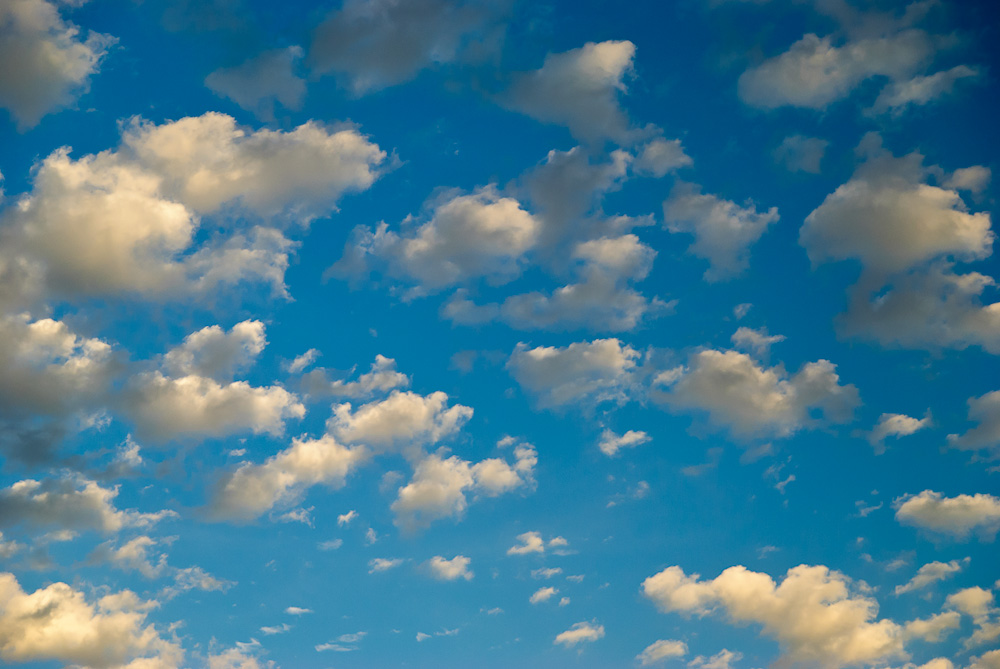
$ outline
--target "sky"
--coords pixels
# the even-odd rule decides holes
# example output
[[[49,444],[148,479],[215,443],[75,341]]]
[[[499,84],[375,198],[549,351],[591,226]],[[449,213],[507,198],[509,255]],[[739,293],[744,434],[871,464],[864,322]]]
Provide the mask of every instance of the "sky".
[[[1000,669],[1000,265],[996,258],[1000,11],[986,0],[690,0],[634,2],[479,0],[0,0],[0,664],[35,668],[222,669],[390,667],[668,667],[696,669]]]

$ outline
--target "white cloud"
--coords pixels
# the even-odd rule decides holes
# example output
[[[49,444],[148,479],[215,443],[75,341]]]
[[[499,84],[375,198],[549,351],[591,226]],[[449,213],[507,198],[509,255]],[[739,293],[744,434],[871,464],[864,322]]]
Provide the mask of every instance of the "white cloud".
[[[899,437],[912,435],[918,431],[927,427],[931,424],[931,417],[929,413],[923,419],[918,419],[902,414],[883,413],[879,417],[878,421],[868,436],[869,442],[876,448],[876,452],[884,451],[883,441],[889,437]]]
[[[56,109],[72,104],[78,96],[88,90],[90,77],[97,72],[101,61],[109,49],[118,40],[108,35],[90,32],[84,40],[78,27],[60,17],[61,4],[44,0],[10,0],[0,5],[0,62],[18,65],[6,68],[0,84],[0,106],[9,110],[22,130],[35,126],[42,117]]]
[[[1000,669],[1000,650],[993,650],[985,653],[981,656],[972,659],[973,663],[969,669]],[[943,669],[951,669],[949,666]]]
[[[345,443],[361,443],[374,448],[388,448],[402,446],[412,449],[424,443],[436,443],[457,432],[473,414],[472,408],[458,404],[447,408],[448,395],[440,391],[424,396],[413,392],[394,390],[386,399],[363,404],[353,411],[350,402],[335,406],[327,427],[329,433]]]
[[[866,79],[878,76],[888,77],[893,81],[905,81],[927,62],[934,52],[934,40],[921,30],[907,30],[890,36],[853,40],[839,47],[834,46],[829,36],[821,38],[814,34],[806,34],[785,52],[745,71],[738,82],[739,97],[748,105],[766,109],[772,109],[787,105],[821,110],[833,102],[845,98]]]
[[[560,574],[564,571],[560,568],[556,567],[557,568],[539,568],[531,571],[532,577],[538,579],[543,578],[547,579]]]
[[[490,52],[497,36],[496,21],[505,11],[506,3],[467,2],[450,2],[443,0],[346,0],[340,10],[333,13],[316,29],[308,60],[318,72],[337,72],[354,95],[360,95],[411,80],[423,69],[474,56],[472,46]]]
[[[531,604],[536,604],[547,601],[556,595],[559,591],[558,589],[550,586],[540,588],[530,596],[529,600]]]
[[[899,595],[925,588],[932,584],[946,579],[961,571],[963,563],[967,563],[968,559],[961,562],[956,560],[945,563],[934,561],[922,566],[910,581],[903,585],[897,586],[894,591],[896,595]]]
[[[624,402],[628,397],[639,352],[615,338],[572,343],[566,347],[538,347],[530,349],[523,343],[518,344],[505,366],[523,389],[535,396],[540,407],[547,408],[583,402],[596,403],[606,401]]]
[[[428,526],[436,520],[450,517],[455,518],[461,517],[468,505],[467,493],[485,497],[495,497],[523,487],[534,486],[534,468],[537,462],[537,452],[529,445],[519,445],[514,451],[516,460],[512,465],[499,458],[492,458],[473,463],[455,456],[443,457],[440,453],[427,456],[417,463],[411,481],[398,490],[398,495],[391,508],[396,515],[395,525],[411,532]]]
[[[176,644],[164,639],[154,626],[146,624],[147,613],[157,602],[143,602],[133,593],[127,590],[105,595],[94,603],[88,602],[84,594],[59,581],[29,594],[24,591],[13,574],[0,572],[0,659],[14,663],[53,660],[100,669],[115,667],[172,667],[182,663],[184,651]]]
[[[356,510],[351,510],[346,513],[338,515],[337,518],[337,524],[342,527],[348,525],[359,515]]]
[[[988,167],[976,165],[970,167],[957,169],[944,182],[944,187],[956,190],[964,190],[976,194],[981,193],[987,186],[990,182],[992,176],[991,171]]]
[[[504,97],[505,103],[511,108],[544,122],[566,125],[574,136],[589,141],[595,141],[607,138],[622,143],[630,142],[629,122],[619,105],[618,96],[626,91],[625,79],[632,74],[635,46],[631,41],[589,42],[580,48],[561,53],[547,54],[541,69],[518,75]]]
[[[544,553],[547,545],[549,548],[558,547],[562,547],[568,544],[567,540],[560,536],[553,537],[547,543],[540,533],[536,531],[528,531],[517,536],[518,543],[506,550],[508,555],[525,555],[535,553]]]
[[[227,332],[217,325],[206,327],[187,336],[181,345],[172,349],[164,355],[163,366],[175,377],[194,375],[212,378],[220,381],[231,380],[235,373],[250,366],[267,344],[264,324],[255,320],[247,320],[236,324]]]
[[[27,523],[38,526],[54,526],[60,529],[75,530],[93,530],[105,533],[113,533],[127,527],[147,527],[164,518],[177,515],[171,511],[161,511],[153,513],[142,513],[132,510],[119,510],[113,505],[118,493],[118,487],[104,488],[97,483],[78,475],[68,473],[58,478],[51,478],[40,481],[32,479],[21,480],[0,491],[0,526],[8,527],[20,523]]]
[[[867,160],[858,167],[851,179],[825,198],[824,202],[807,216],[800,232],[800,241],[814,264],[829,260],[858,259],[867,269],[879,272],[899,272],[943,256],[972,260],[989,256],[995,235],[990,228],[990,216],[987,212],[970,213],[958,192],[925,183],[926,176],[931,170],[923,166],[923,156],[915,152],[898,159],[880,147],[878,135],[867,135],[860,148],[867,153]]]
[[[243,463],[233,472],[224,475],[217,485],[208,507],[209,516],[216,519],[250,520],[281,504],[291,504],[298,500],[309,487],[320,484],[333,488],[342,487],[348,475],[368,458],[368,451],[363,447],[348,448],[340,444],[332,436],[324,435],[318,439],[300,438],[293,439],[291,447],[272,456],[262,464]],[[350,521],[352,512],[340,517]]]
[[[125,399],[128,415],[134,421],[137,433],[143,438],[162,440],[189,437],[221,437],[248,431],[279,436],[284,433],[286,419],[304,417],[305,408],[295,395],[279,386],[255,387],[244,381],[236,381],[223,385],[212,379],[194,375],[170,378],[157,371],[142,373],[133,378],[129,385]]]
[[[711,281],[725,280],[739,274],[749,266],[749,249],[779,217],[777,206],[759,213],[750,199],[742,206],[714,195],[700,193],[700,186],[684,182],[678,182],[663,205],[665,223],[671,232],[693,234],[696,240],[688,250],[692,254],[709,261],[710,267],[705,273],[705,279]]]
[[[758,357],[765,357],[769,352],[771,345],[784,341],[786,337],[782,335],[769,335],[767,329],[763,328],[756,330],[746,327],[741,327],[732,335],[731,340],[736,347],[742,350],[752,353]]]
[[[290,606],[285,609],[285,613],[292,615],[301,615],[313,613],[311,609],[294,606]]]
[[[957,449],[974,451],[981,450],[986,451],[989,457],[995,458],[1000,457],[1000,391],[993,391],[978,397],[968,399],[968,419],[979,424],[962,434],[949,434],[947,438],[950,446]]]
[[[872,108],[873,113],[890,113],[898,115],[911,105],[925,105],[951,93],[956,83],[963,79],[974,79],[980,76],[980,71],[965,65],[959,65],[950,69],[937,72],[931,75],[914,77],[907,80],[893,82],[881,91]]]
[[[313,364],[317,358],[321,355],[317,349],[311,348],[304,353],[298,356],[283,366],[286,371],[291,374],[296,374],[300,373]]]
[[[693,164],[692,159],[685,153],[679,139],[667,140],[663,138],[657,138],[645,144],[638,153],[634,165],[636,171],[642,174],[648,174],[660,178],[673,171]]]
[[[965,648],[970,649],[988,642],[993,642],[1000,638],[1000,610],[995,605],[995,597],[991,591],[978,587],[971,587],[963,589],[948,596],[945,602],[945,606],[954,609],[971,617],[975,626],[973,634],[963,641]]]
[[[790,377],[782,366],[763,367],[746,354],[733,351],[722,351],[707,349],[693,354],[686,367],[672,371],[663,381],[669,383],[669,392],[658,393],[655,397],[673,408],[706,412],[711,426],[728,429],[736,437],[772,436],[783,437],[817,424],[814,414],[821,413],[824,420],[841,424],[850,420],[859,401],[857,389],[851,384],[841,385],[835,365],[825,360],[806,363]]]
[[[731,669],[733,663],[743,658],[741,653],[731,651],[724,649],[707,659],[705,656],[698,656],[688,663],[688,667],[695,669]]]
[[[575,646],[580,643],[588,643],[596,641],[605,636],[605,630],[603,625],[592,622],[583,621],[574,624],[567,630],[557,635],[553,643],[556,644],[561,644],[568,648]]]
[[[786,136],[773,153],[774,160],[792,172],[805,172],[819,175],[822,161],[829,141],[823,139],[798,135]]]
[[[237,66],[215,70],[205,78],[205,85],[218,95],[227,97],[243,108],[266,120],[274,119],[275,102],[290,110],[300,110],[306,91],[305,81],[295,74],[296,63],[302,58],[303,52],[297,45],[286,48],[266,51]]]
[[[989,494],[959,495],[950,498],[930,490],[926,490],[916,495],[907,495],[894,500],[895,516],[900,523],[917,527],[930,532],[949,536],[959,541],[968,538],[971,533],[975,532],[985,539],[990,540],[1000,528],[1000,499]]]
[[[620,436],[609,429],[605,429],[602,434],[601,439],[598,445],[601,452],[610,457],[614,456],[623,448],[632,448],[650,442],[652,438],[644,431],[629,430]]]
[[[704,615],[721,608],[734,624],[761,624],[763,634],[778,641],[782,648],[784,661],[832,668],[872,663],[905,656],[903,627],[889,620],[876,620],[878,603],[863,594],[847,577],[824,566],[801,565],[789,570],[781,583],[777,584],[765,573],[752,572],[741,566],[730,567],[714,580],[701,581],[697,574],[688,576],[678,566],[670,567],[644,581],[642,591],[664,611]]]
[[[302,386],[310,395],[321,396],[328,395],[353,398],[366,398],[398,388],[404,388],[410,385],[410,378],[397,370],[394,359],[377,354],[369,372],[361,374],[353,381],[347,381],[342,379],[330,380],[327,370],[320,367],[303,376]]]
[[[373,573],[387,571],[395,568],[401,565],[405,560],[401,558],[375,558],[369,561],[369,574]]]
[[[428,561],[427,565],[433,577],[439,580],[450,581],[461,579],[470,580],[474,577],[474,573],[468,569],[472,559],[465,556],[459,555],[449,560],[441,556],[435,556]]]
[[[642,651],[636,658],[642,666],[647,666],[655,664],[668,659],[684,657],[688,651],[687,645],[683,641],[675,640],[657,640]]]
[[[241,644],[237,641],[237,647],[225,650],[220,653],[210,654],[207,658],[207,669],[273,669],[274,663],[269,661],[263,662],[253,655],[246,652],[244,647],[252,644]],[[135,669],[146,669],[141,666]]]

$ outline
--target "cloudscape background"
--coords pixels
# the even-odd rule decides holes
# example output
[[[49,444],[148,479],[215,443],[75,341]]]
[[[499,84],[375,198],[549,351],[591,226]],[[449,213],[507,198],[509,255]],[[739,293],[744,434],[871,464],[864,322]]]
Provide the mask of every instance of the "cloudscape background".
[[[0,0],[0,664],[34,667],[259,669],[265,667],[590,667],[992,669],[1000,668],[1000,373],[1000,270],[995,255],[999,17],[993,2],[800,0],[638,2],[126,0]]]

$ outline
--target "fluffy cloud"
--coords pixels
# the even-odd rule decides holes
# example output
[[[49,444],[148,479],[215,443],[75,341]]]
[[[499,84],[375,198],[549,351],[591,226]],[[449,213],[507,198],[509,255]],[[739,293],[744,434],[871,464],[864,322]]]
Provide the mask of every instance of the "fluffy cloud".
[[[950,498],[930,490],[926,490],[916,495],[908,495],[895,500],[896,518],[900,523],[913,526],[934,533],[950,536],[958,541],[964,539],[974,532],[988,540],[1000,529],[1000,499],[989,494],[961,495]]]
[[[876,620],[878,605],[874,600],[858,592],[847,577],[824,566],[802,565],[789,570],[780,585],[765,573],[752,572],[741,566],[730,567],[715,579],[702,581],[697,574],[689,576],[674,565],[647,579],[642,584],[643,593],[663,611],[705,615],[721,608],[734,624],[754,623],[762,626],[764,634],[778,641],[788,662],[833,668],[905,657],[904,642],[906,638],[904,627],[886,619]]]
[[[217,520],[249,520],[259,516],[279,504],[289,504],[297,501],[308,487],[321,483],[335,489],[343,486],[348,475],[368,458],[368,451],[363,447],[348,448],[337,442],[332,436],[325,435],[317,439],[298,438],[293,440],[291,447],[274,455],[262,464],[243,463],[234,472],[224,475],[216,487],[208,507],[208,516]]]
[[[829,141],[818,138],[796,135],[792,135],[784,138],[773,154],[774,160],[792,172],[805,172],[819,175],[821,162]]]
[[[472,559],[465,556],[459,555],[449,560],[441,556],[435,556],[428,561],[427,565],[432,575],[438,580],[451,581],[459,579],[471,580],[474,576],[474,573],[468,569]]]
[[[667,140],[663,138],[656,138],[645,144],[637,154],[634,165],[637,172],[660,178],[673,171],[693,164],[692,159],[685,153],[679,139]]]
[[[144,602],[128,590],[106,595],[93,603],[88,602],[83,594],[64,583],[57,582],[31,593],[24,591],[13,574],[0,572],[0,658],[8,662],[25,662],[51,660],[101,669],[123,666],[157,668],[177,666],[182,662],[183,652],[177,644],[164,639],[155,627],[146,624],[147,612],[156,602]]]
[[[567,630],[557,635],[553,643],[556,644],[561,644],[568,648],[575,646],[581,643],[588,643],[596,641],[604,637],[605,633],[604,626],[593,622],[582,621],[574,624]]]
[[[362,227],[356,229],[352,239],[345,248],[344,257],[332,269],[334,273],[348,275],[368,275],[369,265],[375,260],[397,276],[417,283],[422,289],[433,290],[486,276],[492,283],[503,283],[518,276],[526,253],[536,244],[541,227],[540,221],[524,210],[516,199],[501,195],[493,185],[466,195],[451,194],[431,205],[430,220],[400,234],[389,230],[383,222],[375,231]],[[406,220],[407,227],[413,226],[412,218]]]
[[[244,381],[222,384],[212,379],[196,375],[171,378],[157,371],[139,374],[131,381],[125,400],[128,415],[135,424],[136,432],[140,437],[155,440],[166,440],[189,437],[221,437],[243,432],[264,433],[279,436],[284,433],[285,419],[304,417],[305,408],[295,395],[279,386],[255,387]]]
[[[618,102],[618,95],[626,91],[625,79],[632,73],[635,45],[628,40],[585,44],[580,48],[561,53],[549,53],[539,70],[520,74],[505,95],[506,104],[511,108],[544,122],[566,125],[575,136],[590,141],[612,139],[620,143],[629,142],[629,123]]]
[[[748,105],[766,109],[789,106],[823,109],[831,103],[846,97],[862,82],[873,77],[887,77],[894,81],[906,81],[931,58],[935,48],[933,39],[922,30],[906,30],[890,36],[852,40],[841,46],[834,46],[831,38],[808,33],[783,53],[749,69],[741,75],[738,84],[739,97]]]
[[[599,449],[607,456],[612,457],[616,455],[621,448],[632,448],[650,442],[651,438],[646,432],[630,430],[620,436],[609,429],[605,429],[602,434],[599,444]]]
[[[804,364],[795,374],[789,376],[782,366],[764,367],[748,355],[735,351],[709,350],[700,351],[692,355],[687,366],[659,375],[669,387],[669,392],[655,392],[654,397],[673,408],[706,412],[710,425],[727,429],[736,437],[773,436],[783,437],[816,424],[815,414],[819,412],[826,421],[840,423],[849,421],[859,401],[857,389],[851,384],[841,385],[835,365],[824,359]]]
[[[1000,638],[1000,610],[995,605],[994,595],[991,591],[978,587],[971,587],[963,589],[948,596],[945,605],[971,617],[976,628],[971,636],[964,641],[965,648],[969,649]]]
[[[769,335],[766,328],[762,328],[758,330],[746,327],[741,327],[731,336],[731,340],[736,348],[754,354],[759,358],[765,356],[769,353],[771,345],[784,341],[786,337],[782,335]]]
[[[329,432],[345,443],[362,443],[374,448],[406,447],[408,451],[424,443],[435,443],[457,432],[473,414],[472,408],[462,405],[447,407],[448,395],[440,391],[424,396],[413,392],[394,390],[386,399],[365,404],[354,410],[349,402],[334,407],[334,413],[328,424]]]
[[[235,67],[217,69],[205,79],[206,86],[219,95],[229,98],[242,108],[255,113],[261,118],[269,120],[274,118],[274,108],[276,101],[289,110],[299,110],[307,89],[305,82],[293,72],[303,53],[301,47],[293,46],[288,48],[266,51]]]
[[[973,663],[970,667],[970,669],[1000,669],[1000,650],[995,650],[984,653],[981,657],[973,658]]]
[[[401,558],[375,558],[369,561],[369,573],[376,573],[391,570],[403,564],[405,560]]]
[[[521,444],[514,448],[515,461],[512,465],[499,458],[492,458],[473,463],[454,456],[445,458],[439,453],[429,455],[417,463],[411,481],[399,489],[397,498],[391,508],[397,516],[393,524],[410,532],[428,527],[434,521],[445,518],[458,518],[464,513],[468,505],[467,493],[485,497],[495,497],[522,487],[534,486],[534,468],[537,463],[537,453],[531,445]]]
[[[175,516],[173,511],[162,511],[154,513],[142,513],[132,510],[118,510],[113,503],[118,494],[118,488],[104,488],[95,482],[74,474],[66,474],[58,478],[52,478],[41,481],[30,479],[21,480],[4,489],[0,489],[0,527],[8,527],[21,523],[26,523],[35,526],[47,526],[68,530],[93,530],[105,533],[116,532],[126,527],[147,527],[166,517]]]
[[[46,0],[12,0],[0,6],[0,61],[18,66],[6,68],[0,82],[0,106],[9,110],[21,129],[33,127],[43,116],[59,107],[67,106],[88,89],[90,77],[95,74],[108,49],[117,41],[111,36],[90,32],[84,40],[77,26],[60,17],[60,5]]]
[[[956,83],[963,79],[974,79],[980,77],[980,71],[965,65],[958,65],[948,70],[940,71],[931,75],[914,77],[908,80],[893,82],[881,91],[872,108],[872,112],[877,113],[891,112],[898,115],[911,105],[924,105],[951,93]]]
[[[688,651],[687,645],[683,641],[675,640],[658,640],[642,651],[636,658],[642,666],[647,666],[652,665],[667,659],[684,657]]]
[[[949,434],[947,438],[950,446],[957,449],[974,451],[981,450],[986,451],[989,457],[995,458],[1000,457],[1000,391],[994,391],[978,397],[970,398],[968,402],[968,419],[979,424],[962,434]]]
[[[550,408],[582,402],[625,401],[628,397],[639,353],[617,339],[599,339],[591,342],[576,342],[562,348],[550,347],[538,347],[530,349],[523,343],[518,344],[505,366],[521,387],[536,397],[539,407]]]
[[[327,381],[323,370],[315,370],[306,376],[306,384],[312,394],[328,394],[341,397],[362,398],[408,386],[410,382],[409,377],[396,369],[396,360],[377,354],[369,372],[359,375],[355,381],[345,381],[341,380]]]
[[[777,207],[772,207],[766,212],[758,212],[752,201],[748,201],[742,206],[714,195],[701,193],[699,186],[679,181],[674,187],[669,198],[663,203],[664,217],[667,227],[673,232],[694,234],[695,241],[688,252],[709,261],[710,267],[705,274],[706,280],[713,281],[729,278],[745,270],[749,264],[749,249],[779,217]]]
[[[206,327],[187,336],[181,345],[169,351],[164,357],[164,367],[174,376],[198,375],[222,381],[231,379],[236,372],[250,366],[267,344],[264,325],[259,321],[248,320],[236,324],[227,332],[217,325]]]
[[[936,582],[949,578],[956,573],[961,571],[963,562],[968,562],[968,559],[962,562],[955,560],[945,563],[936,561],[923,565],[912,579],[905,584],[896,587],[894,593],[898,595],[922,589]]]
[[[536,531],[528,531],[517,536],[518,543],[508,549],[507,555],[524,555],[536,553],[545,553],[546,547],[550,548],[566,546],[568,544],[567,540],[560,536],[553,537],[547,543],[540,533]]]
[[[911,435],[931,425],[931,417],[929,413],[923,419],[918,419],[902,414],[896,414],[882,413],[868,437],[869,442],[876,448],[876,452],[884,451],[884,440],[889,437],[899,437]]]
[[[559,591],[558,589],[550,586],[546,586],[539,589],[530,596],[529,601],[532,604],[536,604],[547,601],[556,595]]]
[[[309,57],[310,62],[318,72],[337,72],[353,94],[359,95],[411,80],[423,69],[433,65],[454,62],[467,53],[474,42],[481,49],[488,49],[496,31],[494,23],[505,11],[507,2],[494,2],[426,0],[346,0],[340,10],[333,13],[316,29]]]

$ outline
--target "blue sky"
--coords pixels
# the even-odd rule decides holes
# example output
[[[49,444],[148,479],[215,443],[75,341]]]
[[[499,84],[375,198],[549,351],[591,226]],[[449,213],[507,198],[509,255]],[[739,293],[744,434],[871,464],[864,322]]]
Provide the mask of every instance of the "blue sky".
[[[997,11],[989,2],[693,1],[632,3],[405,0],[269,3],[246,0],[5,0],[0,18],[0,663],[36,667],[260,669],[266,667],[593,667],[979,669],[1000,668],[1000,573],[996,550],[1000,519],[1000,313],[995,256]]]

